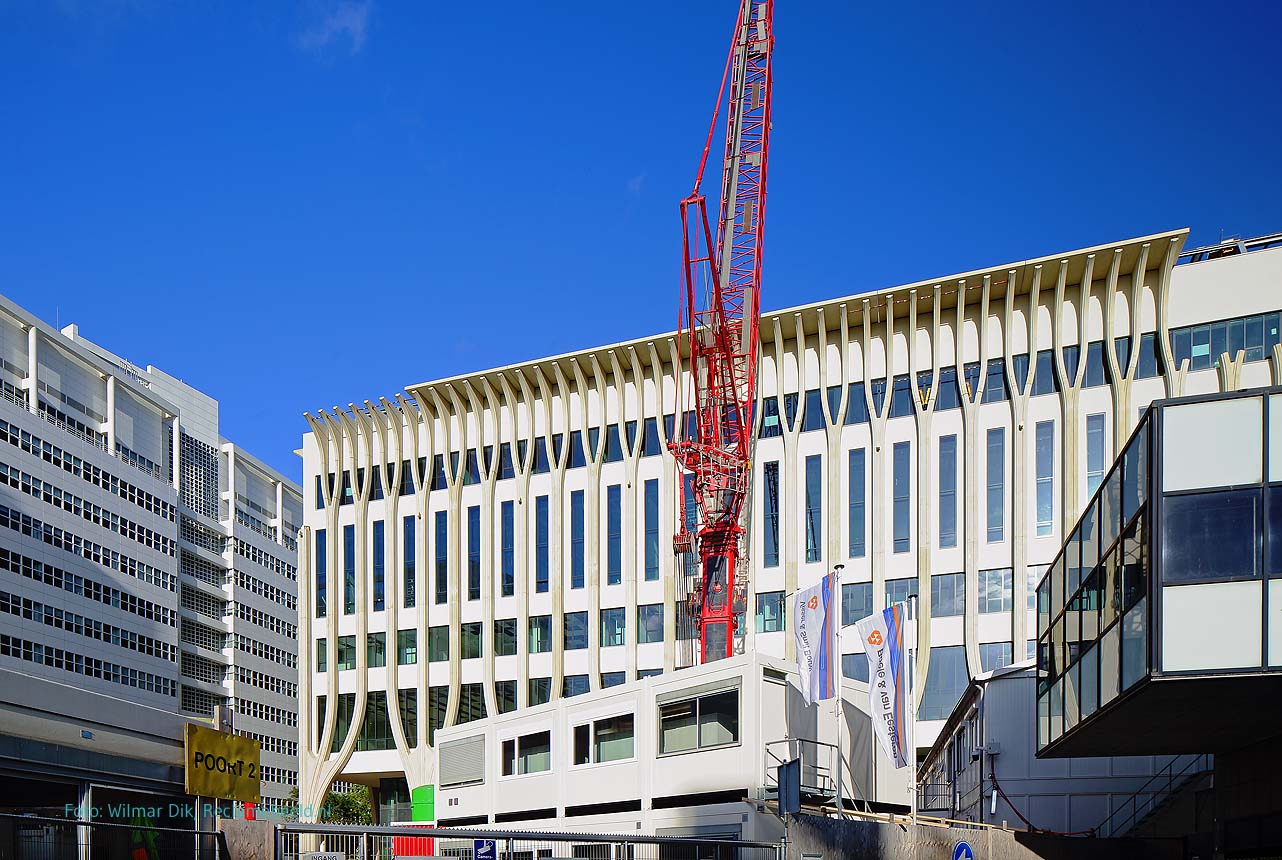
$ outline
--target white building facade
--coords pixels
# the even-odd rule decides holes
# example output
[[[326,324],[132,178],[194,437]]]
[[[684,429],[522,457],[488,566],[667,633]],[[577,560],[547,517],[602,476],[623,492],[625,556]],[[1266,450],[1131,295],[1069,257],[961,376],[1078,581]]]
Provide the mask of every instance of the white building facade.
[[[1145,405],[1155,398],[1277,382],[1282,284],[1282,236],[1181,255],[1187,231],[1176,231],[764,314],[743,650],[792,660],[787,597],[841,564],[843,669],[856,680],[867,670],[853,622],[913,593],[919,601],[917,746],[926,750],[974,675],[1026,658],[1036,631],[1030,583],[1035,584]],[[303,438],[305,530],[300,539],[301,698],[300,796],[315,801],[334,778],[391,786],[404,776],[417,819],[434,819],[435,730],[689,666],[695,653],[682,612],[690,570],[671,550],[684,484],[666,447],[692,397],[675,336],[668,334],[409,387],[403,395],[307,416],[312,431]]]
[[[0,504],[4,529],[0,537],[0,666],[13,693],[0,715],[0,731],[18,750],[26,740],[51,744],[50,762],[33,761],[13,752],[7,765],[26,777],[43,770],[51,780],[29,796],[58,800],[72,785],[86,804],[88,783],[161,794],[181,793],[181,724],[188,719],[213,720],[216,705],[229,709],[235,732],[261,740],[264,806],[280,807],[297,784],[297,534],[303,518],[298,486],[218,434],[218,402],[154,367],[141,369],[82,338],[74,325],[57,331],[4,298],[0,301]],[[88,756],[92,779],[54,765]]]

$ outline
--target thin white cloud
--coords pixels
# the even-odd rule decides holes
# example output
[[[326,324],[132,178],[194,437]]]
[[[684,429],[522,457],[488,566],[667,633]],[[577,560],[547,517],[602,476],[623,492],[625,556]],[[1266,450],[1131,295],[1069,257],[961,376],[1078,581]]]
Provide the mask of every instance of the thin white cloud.
[[[643,189],[646,178],[646,173],[642,173],[626,181],[626,191],[630,194],[634,196],[640,195]]]
[[[361,51],[365,43],[370,7],[369,2],[357,2],[353,0],[338,0],[324,6],[321,16],[299,35],[299,45],[305,50],[320,51],[345,41],[349,43],[350,53],[354,55]]]

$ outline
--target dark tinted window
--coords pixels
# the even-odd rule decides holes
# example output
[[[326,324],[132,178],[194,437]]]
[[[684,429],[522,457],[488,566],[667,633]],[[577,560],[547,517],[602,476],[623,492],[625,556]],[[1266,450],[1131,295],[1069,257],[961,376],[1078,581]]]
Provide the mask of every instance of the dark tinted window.
[[[825,428],[825,418],[822,400],[823,394],[818,388],[806,391],[805,408],[801,430],[806,431],[821,429]]]
[[[957,377],[956,367],[944,367],[940,371],[935,403],[935,410],[940,411],[960,408],[961,403]]]
[[[987,403],[1004,401],[1009,399],[1009,392],[1003,359],[990,359],[987,366],[982,402]]]
[[[919,713],[919,720],[938,720],[947,719],[969,683],[969,674],[966,667],[965,650],[963,646],[931,647],[926,684]]]
[[[762,415],[760,427],[758,434],[759,438],[770,438],[782,436],[782,427],[780,422],[777,398],[768,395],[762,402]]]
[[[1270,495],[1269,504],[1269,521],[1267,525],[1267,538],[1269,546],[1270,573],[1282,573],[1282,487],[1274,487],[1267,490]]]
[[[1037,362],[1034,372],[1034,376],[1031,394],[1035,396],[1047,394],[1057,393],[1059,389],[1054,365],[1053,354],[1051,350],[1039,350],[1037,356]]]
[[[861,652],[856,654],[848,654],[842,655],[842,674],[847,679],[865,682],[869,681],[869,667],[866,653]]]
[[[642,444],[642,456],[646,457],[659,455],[662,451],[662,440],[659,435],[657,419],[653,418],[649,418],[645,420]]]
[[[892,399],[889,417],[906,417],[914,414],[912,383],[909,376],[901,375],[894,378],[892,390]]]
[[[867,423],[869,419],[866,396],[863,383],[851,383],[848,390],[846,411],[844,419],[844,425],[851,425]]]
[[[1258,575],[1260,568],[1260,494],[1258,490],[1241,490],[1166,497],[1164,501],[1162,532],[1162,578],[1165,583],[1250,578]]]
[[[884,379],[875,379],[870,382],[870,390],[873,407],[873,411],[877,414],[882,414],[886,391],[886,380]]]
[[[1087,353],[1087,363],[1082,387],[1096,387],[1105,385],[1110,382],[1110,375],[1103,352],[1103,342],[1089,342]]]

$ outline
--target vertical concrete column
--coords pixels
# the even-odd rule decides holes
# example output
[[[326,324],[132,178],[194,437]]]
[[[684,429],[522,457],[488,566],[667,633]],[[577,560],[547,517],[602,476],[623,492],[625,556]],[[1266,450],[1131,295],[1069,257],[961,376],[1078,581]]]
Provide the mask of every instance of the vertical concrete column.
[[[117,426],[116,417],[116,388],[117,380],[114,374],[107,374],[106,379],[106,420],[103,428],[106,435],[107,452],[112,456],[116,456],[116,430]]]
[[[533,390],[521,369],[514,371],[522,395],[520,404],[525,418],[525,435],[521,434],[520,413],[513,411],[513,453],[518,470],[519,492],[517,498],[515,522],[515,592],[518,608],[518,663],[520,667],[518,701],[528,706],[529,678],[529,588],[530,576],[529,523],[533,513],[525,503],[530,497],[530,484],[534,459],[535,422]],[[510,401],[514,402],[507,379],[504,375],[500,380]],[[525,441],[523,456],[521,453],[521,441]]]
[[[372,435],[368,416],[350,402],[347,410],[335,410],[349,442],[354,511],[355,601],[356,689],[352,719],[338,756],[341,762],[336,773],[341,772],[355,748],[368,704],[369,673],[368,658],[368,626],[371,603],[369,597],[369,514],[368,508],[373,476]]]
[[[551,701],[563,697],[564,661],[564,594],[566,567],[562,524],[565,507],[565,475],[568,451],[568,439],[561,447],[560,456],[553,450],[552,439],[555,427],[552,404],[555,392],[547,380],[541,366],[536,365],[534,369],[544,415],[545,437],[551,468],[551,489],[549,495],[549,587],[552,603],[553,658],[551,688]],[[568,426],[568,400],[562,395],[561,404],[562,426]],[[594,371],[599,375],[599,367],[594,365]]]
[[[638,477],[640,456],[643,443],[645,417],[644,378],[635,348],[629,346],[628,356],[637,403],[637,431],[631,441],[627,438],[626,391],[625,371],[614,350],[609,351],[615,380],[615,394],[618,407],[618,418],[627,479],[624,488],[623,576],[626,612],[632,618],[636,618],[638,579],[644,578],[644,555],[642,551],[640,565],[635,563],[638,556],[638,509],[644,514],[644,488]],[[589,641],[593,690],[597,688],[600,675],[599,657],[600,637],[600,600],[599,590],[590,595]],[[629,681],[635,676],[635,649],[625,669]],[[667,611],[663,622],[667,625]],[[636,641],[635,633],[629,639]],[[599,549],[595,555],[599,560]],[[665,652],[667,639],[665,634]]]
[[[236,523],[236,456],[234,447],[229,443],[222,446],[222,452],[226,457],[227,479],[227,490],[222,494],[227,503],[227,514],[225,522],[230,532],[231,524]],[[224,555],[229,558],[230,546]]]
[[[176,491],[180,489],[181,477],[181,465],[180,461],[181,451],[181,431],[180,420],[178,416],[170,418],[171,424],[172,471],[171,478],[172,486]],[[306,494],[306,488],[304,488],[304,497]]]
[[[1008,273],[1005,307],[1005,334],[1003,338],[1007,379],[1011,393],[1013,437],[1011,538],[1013,551],[1012,566],[1012,657],[1017,663],[1021,658],[1021,645],[1028,639],[1027,578],[1029,523],[1029,507],[1027,500],[1031,492],[1035,518],[1035,475],[1030,475],[1027,423],[1027,405],[1036,371],[1038,347],[1038,318],[1040,283],[1042,267],[1038,265],[1033,269],[1026,314],[1028,366],[1022,377],[1015,372],[1013,344],[1015,294],[1019,275],[1014,269]]]
[[[300,820],[316,821],[315,809],[318,799],[323,797],[323,790],[319,788],[320,771],[323,758],[320,743],[325,725],[314,725],[317,713],[313,691],[313,681],[315,669],[315,644],[312,631],[315,608],[315,559],[313,553],[314,535],[310,526],[305,526],[300,532],[298,609],[299,615],[299,667],[298,762],[299,766],[298,783]],[[304,416],[312,428],[314,439],[320,451],[325,452],[329,445],[320,421],[306,412]],[[321,476],[326,474],[327,453],[318,457]],[[327,694],[327,712],[330,699]]]
[[[327,607],[325,621],[328,662],[326,673],[326,706],[324,720],[314,733],[311,728],[312,718],[310,702],[306,716],[300,713],[300,820],[316,821],[319,807],[334,776],[344,763],[333,761],[330,754],[336,724],[338,681],[336,644],[340,604],[333,599],[336,573],[341,578],[338,549],[339,542],[338,515],[345,444],[340,423],[323,410],[317,417],[304,413],[317,442],[326,524]],[[307,696],[310,701],[312,685],[310,670],[313,665],[312,617],[316,609],[309,599],[307,606],[300,605],[300,641],[300,668],[300,697],[305,683]],[[309,542],[307,556],[311,564],[310,576],[314,576],[315,563]],[[333,485],[327,478],[331,472],[336,476]],[[334,453],[332,460],[330,454],[331,443]]]
[[[675,338],[668,338],[666,343],[672,370],[671,376],[666,372],[658,350],[652,341],[648,344],[650,376],[655,394],[656,425],[661,442],[662,478],[661,487],[672,488],[673,492],[660,495],[660,573],[663,584],[664,620],[664,645],[663,668],[665,673],[676,669],[677,632],[676,586],[677,578],[684,576],[684,571],[678,567],[672,541],[681,524],[679,519],[682,478],[675,459],[668,451],[669,440],[665,419],[664,403],[668,402],[664,384],[669,380],[674,410],[674,425],[683,401],[681,397],[682,381],[678,347]],[[628,663],[629,679],[635,677],[635,650],[629,650]],[[630,617],[635,618],[636,598],[634,594],[629,603]]]
[[[1131,275],[1127,298],[1129,323],[1128,332],[1130,347],[1127,362],[1123,366],[1118,359],[1116,345],[1117,332],[1115,303],[1122,249],[1115,249],[1109,271],[1102,304],[1103,314],[1103,350],[1110,373],[1113,410],[1114,452],[1120,452],[1136,422],[1131,407],[1131,396],[1135,370],[1138,363],[1141,335],[1139,323],[1139,302],[1142,292],[1150,245],[1145,242],[1141,247],[1137,263]]]
[[[284,492],[283,483],[278,480],[272,480],[275,498],[275,511],[276,515],[273,523],[276,533],[276,543],[284,545],[284,531],[285,527],[284,508]]]
[[[588,478],[584,493],[585,586],[588,590],[589,616],[589,689],[597,689],[599,678],[599,611],[601,580],[601,470],[609,429],[607,399],[609,390],[597,361],[593,356],[590,382],[577,360],[570,359],[579,394],[580,420]],[[601,420],[597,443],[594,449],[590,438],[591,416],[591,396],[594,392],[600,406]],[[635,665],[635,636],[628,640],[629,665]],[[629,610],[629,617],[635,618],[634,604]],[[569,441],[567,425],[566,452],[568,456]],[[628,630],[632,630],[634,622],[628,622]]]
[[[298,582],[298,787],[300,806],[311,792],[312,777],[318,764],[318,756],[313,742],[316,730],[313,721],[315,713],[312,691],[315,666],[315,647],[312,637],[312,620],[314,609],[314,561],[312,557],[312,529],[304,524],[299,535]],[[319,444],[320,440],[314,433],[314,438]]]
[[[1067,259],[1061,261],[1056,287],[1054,309],[1052,314],[1055,363],[1060,386],[1062,452],[1060,520],[1062,524],[1061,534],[1068,535],[1079,512],[1080,456],[1080,430],[1079,399],[1086,363],[1087,342],[1085,318],[1093,275],[1094,253],[1086,257],[1084,273],[1078,287],[1077,320],[1078,360],[1074,375],[1069,376],[1063,354],[1062,316],[1066,290]]]
[[[464,383],[470,405],[478,421],[478,461],[481,472],[482,490],[480,536],[482,548],[480,563],[481,597],[483,612],[482,651],[483,677],[483,692],[487,715],[498,714],[498,704],[494,689],[495,674],[494,667],[495,573],[494,548],[497,544],[495,524],[495,500],[502,437],[500,419],[501,406],[488,379],[482,376],[479,382],[482,389],[480,398],[469,381]],[[488,427],[493,443],[488,464],[484,455]]]
[[[38,414],[38,369],[39,333],[35,325],[30,325],[27,330],[28,340],[28,363],[27,376],[23,384],[28,393],[28,409],[34,414]]]
[[[1170,341],[1170,334],[1168,320],[1171,275],[1186,234],[1171,238],[1166,250],[1166,255],[1159,274],[1157,288],[1154,295],[1157,324],[1157,337],[1163,362],[1163,379],[1166,397],[1177,397],[1183,393],[1184,382],[1189,369],[1189,359],[1185,359],[1176,367]]]
[[[385,697],[389,721],[397,753],[404,770],[409,771],[409,746],[401,719],[399,704],[399,611],[402,600],[400,584],[403,578],[400,557],[399,491],[402,468],[402,447],[401,416],[385,397],[379,405],[364,401],[379,445],[376,462],[384,465],[382,477],[385,532],[385,564],[386,676]]]
[[[805,557],[805,534],[798,534],[798,513],[804,511],[804,503],[799,497],[799,475],[805,467],[798,457],[799,438],[806,411],[805,382],[805,367],[806,345],[801,314],[797,312],[794,316],[793,348],[797,371],[797,410],[791,422],[780,402],[779,417],[784,447],[782,462],[783,486],[780,503],[781,539],[781,554],[784,566],[784,595],[795,594],[798,588],[798,560]],[[783,342],[779,321],[775,318],[778,385],[781,396],[786,386],[782,356]],[[785,635],[785,660],[796,660],[794,637]],[[755,628],[755,606],[745,606],[745,624]]]
[[[416,527],[415,562],[417,631],[416,635],[419,652],[417,679],[418,701],[420,716],[418,728],[418,748],[421,754],[429,749],[429,710],[430,668],[427,656],[427,643],[430,609],[432,598],[428,585],[430,581],[428,536],[431,532],[430,513],[430,485],[436,437],[434,414],[422,389],[415,388],[412,393],[417,408],[413,408],[406,398],[398,397],[407,417],[413,419],[411,427],[411,467],[414,471]],[[425,465],[419,469],[418,456],[424,457]]]
[[[461,500],[467,445],[467,415],[458,402],[456,393],[451,385],[445,384],[446,402],[433,387],[431,394],[442,424],[443,441],[442,460],[447,487],[447,602],[449,633],[449,691],[444,726],[454,725],[458,712],[461,672],[461,608],[465,595],[462,589],[463,510]],[[460,447],[457,463],[454,462],[454,421],[459,423],[458,443]]]
[[[956,361],[961,389],[963,428],[963,488],[964,510],[962,529],[964,578],[966,591],[964,605],[965,652],[970,677],[980,674],[981,666],[976,638],[978,607],[978,559],[980,536],[986,530],[980,514],[979,450],[980,409],[987,373],[987,336],[992,275],[984,275],[977,321],[978,372],[975,389],[971,391],[965,377],[964,329],[966,302],[966,280],[959,281],[955,343]],[[924,691],[924,671],[918,690]]]
[[[414,570],[415,583],[416,637],[418,656],[414,673],[417,704],[417,743],[405,775],[411,791],[412,819],[418,821],[433,821],[435,755],[429,740],[429,664],[427,659],[428,599],[428,530],[429,478],[435,442],[435,424],[426,400],[415,390],[413,404],[402,394],[397,399],[407,423],[409,464],[414,476],[415,561]],[[425,463],[421,469],[418,464],[421,457]]]
[[[865,398],[871,438],[871,448],[868,459],[870,495],[868,505],[873,513],[867,540],[867,549],[871,564],[874,611],[885,609],[885,577],[886,557],[893,544],[887,537],[886,508],[884,497],[887,486],[885,440],[886,422],[892,397],[890,388],[893,383],[893,352],[890,334],[893,330],[893,304],[887,304],[884,371],[888,389],[879,409],[872,394],[873,369],[871,348],[872,338],[872,309],[870,300],[866,298],[862,300],[862,356]]]
[[[932,505],[934,500],[931,462],[934,449],[932,430],[933,409],[936,401],[940,368],[939,353],[939,322],[942,285],[938,283],[933,289],[930,346],[931,383],[925,395],[921,394],[917,379],[920,364],[917,354],[917,329],[918,297],[916,288],[910,291],[907,342],[908,373],[916,419],[917,451],[917,488],[916,497],[917,525],[916,536],[918,585],[917,666],[918,677],[925,678],[929,663],[931,603],[931,577],[934,535]],[[924,691],[924,683],[918,683],[917,687]]]
[[[821,403],[824,419],[827,448],[825,485],[828,489],[825,510],[825,558],[831,566],[844,561],[847,556],[842,540],[841,468],[843,464],[841,438],[849,395],[849,387],[846,381],[847,352],[849,333],[846,305],[842,304],[839,309],[839,355],[834,369],[829,370],[827,321],[822,306],[817,310],[818,350]],[[836,404],[831,404],[827,395],[830,376],[835,374],[839,381],[839,398]]]

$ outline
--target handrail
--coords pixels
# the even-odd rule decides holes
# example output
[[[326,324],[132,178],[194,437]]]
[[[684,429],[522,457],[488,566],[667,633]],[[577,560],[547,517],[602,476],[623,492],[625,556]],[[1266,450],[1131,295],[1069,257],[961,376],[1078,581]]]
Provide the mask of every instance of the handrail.
[[[797,753],[802,762],[802,772],[811,774],[819,780],[818,784],[809,787],[836,793],[841,774],[840,749],[836,744],[804,738],[783,738],[764,742],[765,764],[765,783],[763,787],[768,789],[774,785],[775,775],[771,770],[771,765],[781,765],[790,761],[771,748],[784,744],[788,745],[787,755],[791,755],[791,744],[797,744]],[[838,757],[837,766],[819,761],[819,753],[822,748],[828,750],[829,755]],[[813,747],[808,755],[806,746]]]
[[[1174,758],[1150,778],[1108,815],[1094,830],[1102,836],[1111,836],[1134,824],[1139,817],[1141,808],[1140,799],[1146,801],[1145,813],[1156,809],[1160,802],[1171,795],[1186,779],[1212,769],[1213,759],[1210,754],[1199,754],[1192,757],[1177,772],[1173,769],[1180,758]],[[1113,824],[1113,820],[1127,809],[1129,804],[1130,815]],[[1150,787],[1164,781],[1164,787],[1149,792]]]
[[[917,825],[935,827],[954,827],[996,830],[1010,832],[1022,832],[1022,829],[990,823],[933,816],[925,816],[918,813],[916,820]],[[844,814],[849,817],[896,825],[907,826],[913,822],[912,816],[905,814],[871,812],[847,809]],[[835,814],[837,808],[827,805],[816,807],[823,815]]]
[[[407,836],[432,837],[443,840],[506,839],[527,841],[589,843],[617,843],[624,842],[640,844],[683,845],[714,843],[739,848],[759,848],[778,849],[778,843],[761,841],[692,836],[663,836],[639,834],[610,834],[548,831],[525,831],[486,827],[457,828],[432,825],[395,825],[391,826],[369,825],[349,825],[295,822],[276,822],[273,829],[279,833],[350,835],[368,834],[376,836]]]

